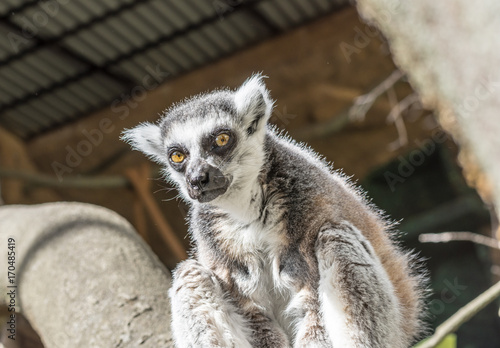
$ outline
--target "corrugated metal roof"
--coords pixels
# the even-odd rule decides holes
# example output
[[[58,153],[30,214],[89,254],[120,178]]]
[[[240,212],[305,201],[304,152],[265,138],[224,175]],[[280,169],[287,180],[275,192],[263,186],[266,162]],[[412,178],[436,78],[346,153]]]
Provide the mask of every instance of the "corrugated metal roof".
[[[141,83],[148,70],[158,65],[169,73],[164,79],[172,78],[262,40],[335,10],[346,1],[340,0],[216,0],[206,1],[184,0],[52,0],[40,2],[31,0],[3,0],[0,4],[0,125],[25,139],[59,126],[108,105],[120,94]]]

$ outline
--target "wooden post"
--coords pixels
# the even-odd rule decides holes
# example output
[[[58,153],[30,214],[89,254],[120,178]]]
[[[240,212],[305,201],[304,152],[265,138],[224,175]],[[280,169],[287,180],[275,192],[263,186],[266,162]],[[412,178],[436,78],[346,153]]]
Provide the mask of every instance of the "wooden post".
[[[129,169],[126,171],[126,175],[141,200],[146,207],[151,217],[157,226],[162,237],[171,249],[178,261],[183,260],[187,258],[187,253],[178,237],[176,236],[168,222],[162,213],[150,190],[144,175],[147,170],[149,176],[149,166],[146,164],[137,169]]]
[[[139,196],[137,196],[133,204],[134,225],[139,234],[140,234],[146,243],[150,245],[150,242],[148,234],[148,227],[146,218],[145,213],[145,207],[143,202]],[[131,168],[130,170],[136,172],[142,179],[141,183],[144,187],[145,190],[150,191],[151,189],[150,181],[148,179],[151,173],[149,163],[145,162],[145,163],[137,168]]]

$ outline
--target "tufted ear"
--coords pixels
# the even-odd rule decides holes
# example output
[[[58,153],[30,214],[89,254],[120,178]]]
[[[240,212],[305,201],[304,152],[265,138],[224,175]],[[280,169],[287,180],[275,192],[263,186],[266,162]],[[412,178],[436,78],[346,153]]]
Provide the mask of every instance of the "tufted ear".
[[[252,134],[258,130],[262,129],[267,122],[271,114],[273,106],[273,102],[267,89],[263,81],[265,77],[259,74],[255,74],[244,82],[235,92],[234,99],[238,116],[241,117],[244,126],[247,130],[248,135]]]
[[[161,133],[160,127],[154,124],[148,123],[142,123],[136,127],[131,129],[127,129],[122,132],[121,139],[122,140],[130,144],[134,149],[142,152],[155,161],[161,163],[165,162],[165,155],[162,144]]]

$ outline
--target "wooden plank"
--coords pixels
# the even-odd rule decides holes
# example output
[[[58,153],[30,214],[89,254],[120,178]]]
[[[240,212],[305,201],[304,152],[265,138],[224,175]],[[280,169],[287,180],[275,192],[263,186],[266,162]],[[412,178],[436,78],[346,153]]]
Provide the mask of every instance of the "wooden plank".
[[[187,254],[185,249],[158,206],[150,190],[147,182],[144,178],[144,169],[136,170],[138,169],[127,169],[126,174],[131,182],[137,194],[146,207],[147,210],[158,229],[165,242],[172,251],[178,262],[187,258]]]

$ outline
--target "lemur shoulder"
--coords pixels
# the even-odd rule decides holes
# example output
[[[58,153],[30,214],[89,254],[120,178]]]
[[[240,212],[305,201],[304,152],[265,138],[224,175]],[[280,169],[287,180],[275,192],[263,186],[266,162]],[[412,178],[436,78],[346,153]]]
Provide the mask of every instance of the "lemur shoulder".
[[[408,347],[419,332],[423,301],[420,277],[410,268],[411,256],[400,249],[391,239],[392,227],[377,209],[367,202],[363,194],[310,149],[282,135],[267,123],[272,111],[273,103],[260,75],[254,75],[235,91],[219,90],[193,97],[167,110],[157,124],[146,123],[124,132],[124,139],[165,167],[166,179],[172,182],[190,205],[189,229],[195,249],[191,258],[179,264],[175,271],[171,290],[173,334],[177,347],[364,347],[399,348]]]

